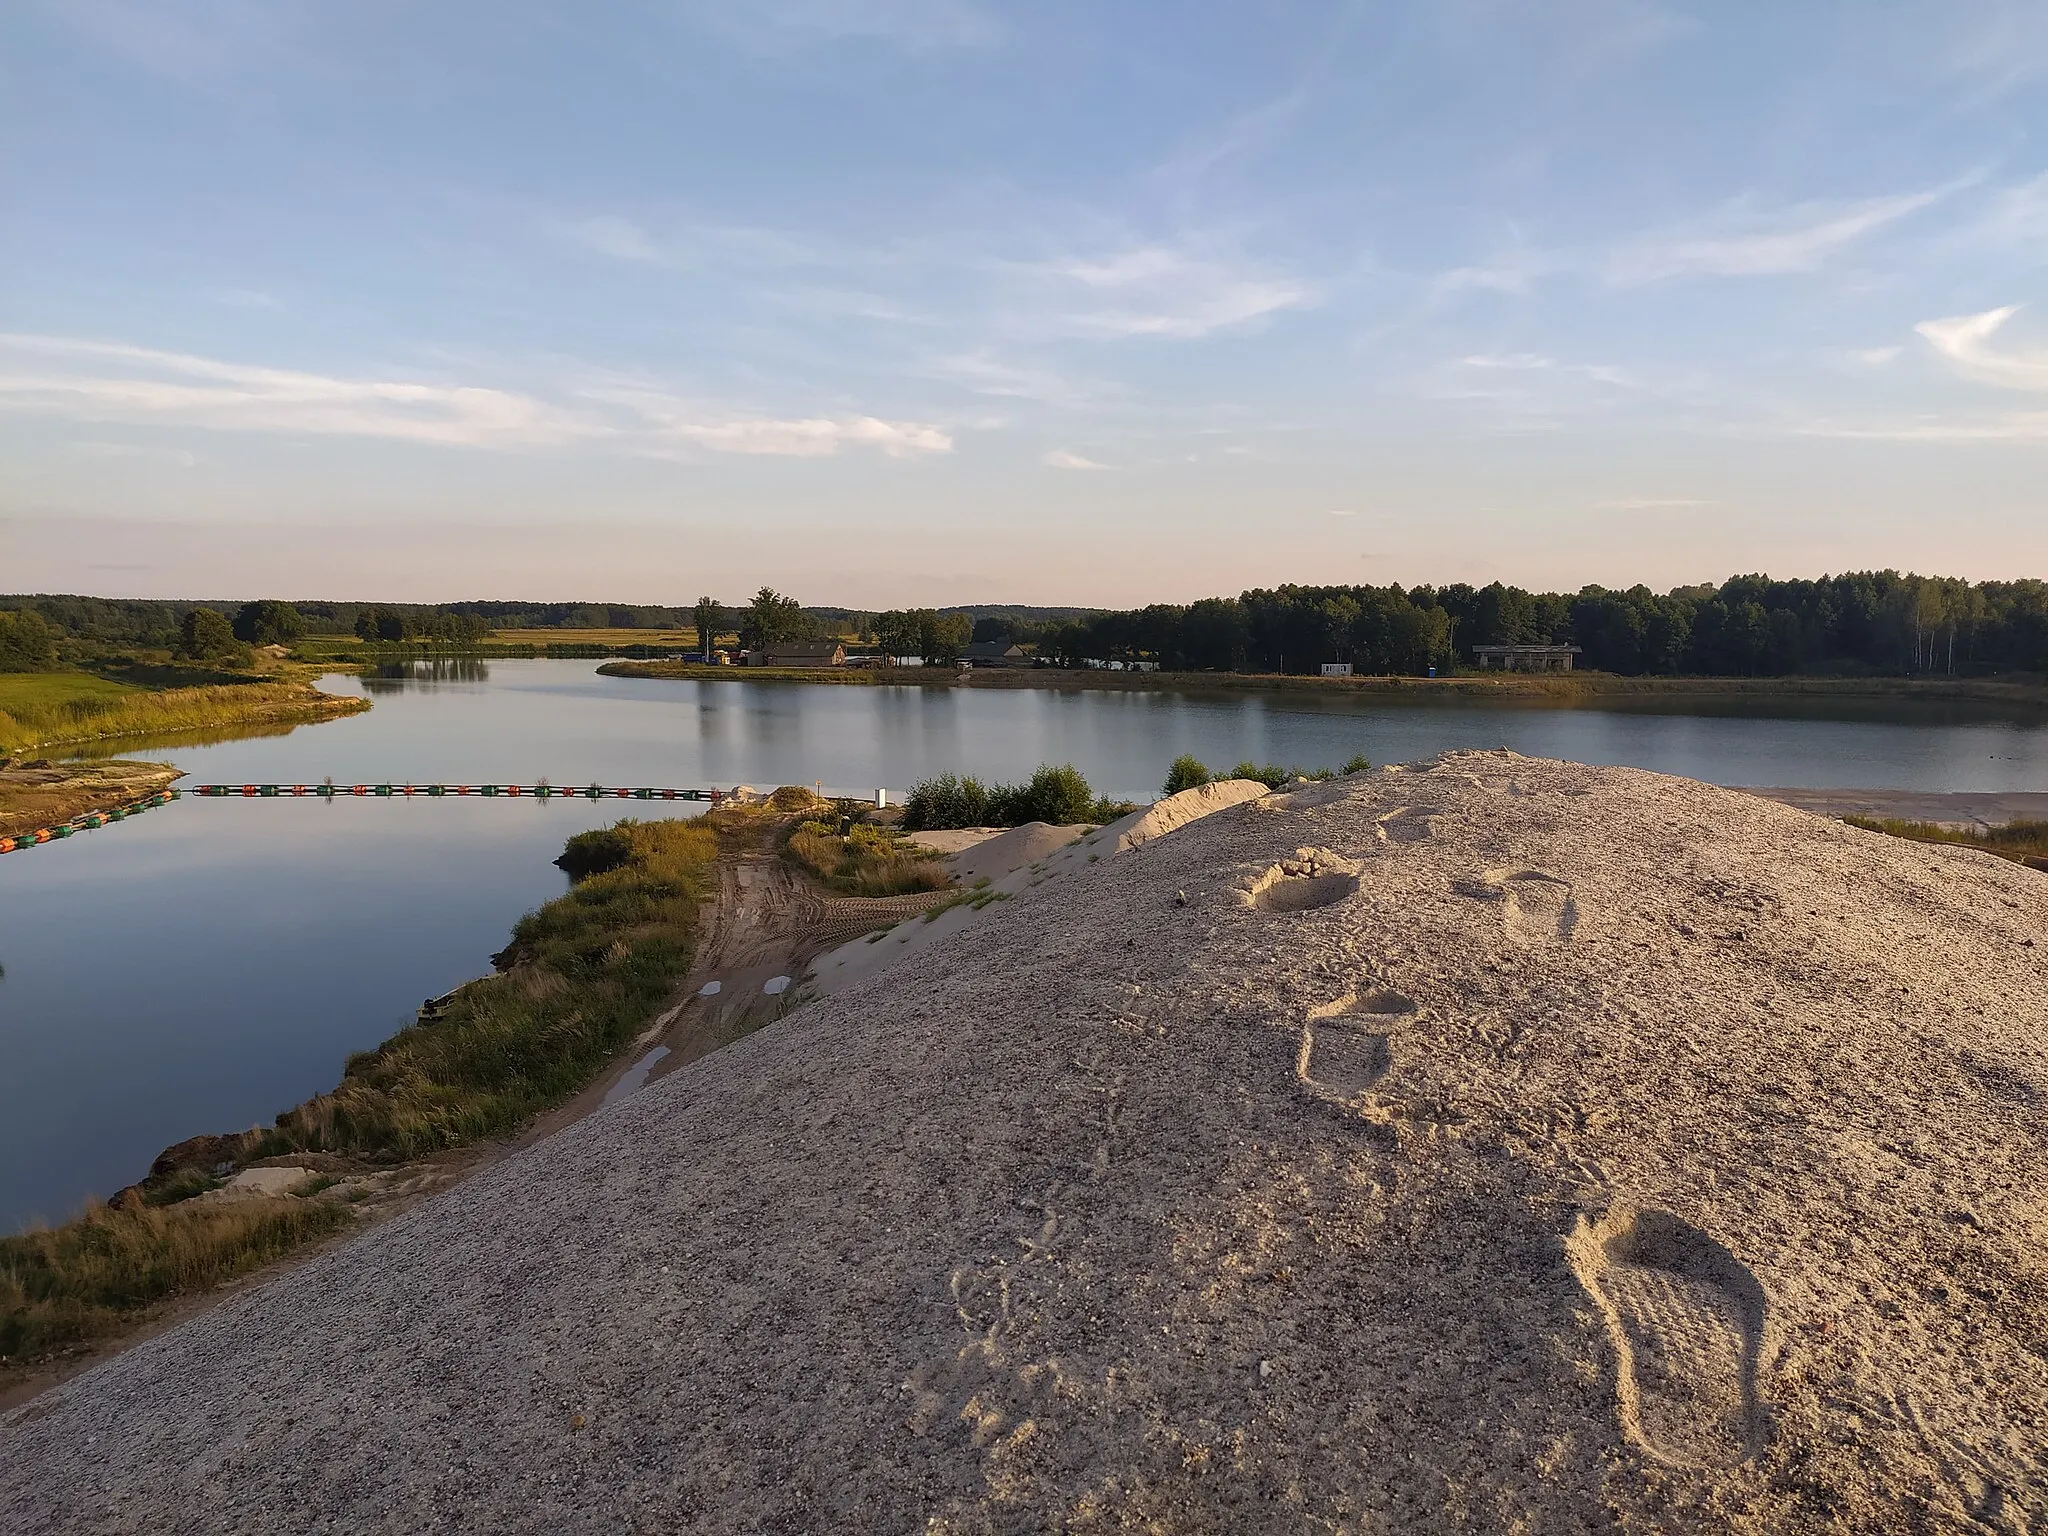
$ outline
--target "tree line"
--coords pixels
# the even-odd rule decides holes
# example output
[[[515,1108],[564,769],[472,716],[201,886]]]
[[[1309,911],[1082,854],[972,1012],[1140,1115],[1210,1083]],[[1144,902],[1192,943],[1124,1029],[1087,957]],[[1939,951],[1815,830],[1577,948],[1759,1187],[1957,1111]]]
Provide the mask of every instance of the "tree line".
[[[1284,586],[1181,605],[1161,604],[1030,627],[990,625],[987,637],[1032,642],[1040,657],[1057,665],[1149,661],[1165,669],[1313,673],[1326,663],[1349,663],[1360,673],[1415,675],[1470,663],[1474,646],[1524,643],[1577,645],[1583,667],[1626,675],[1671,674],[1755,676],[1797,673],[1978,675],[2008,671],[2048,672],[2048,583],[2036,580],[1976,583],[1883,571],[1784,581],[1756,574],[1658,593],[1641,584],[1622,591],[1591,585],[1575,593],[1543,593],[1510,586]]]

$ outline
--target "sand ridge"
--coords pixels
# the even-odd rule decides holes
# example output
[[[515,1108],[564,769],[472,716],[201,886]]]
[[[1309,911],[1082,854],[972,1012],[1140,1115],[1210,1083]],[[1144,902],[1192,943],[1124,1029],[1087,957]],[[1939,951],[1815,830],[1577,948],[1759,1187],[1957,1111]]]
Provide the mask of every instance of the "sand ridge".
[[[2039,1530],[2048,1518],[2048,953],[2048,882],[1987,854],[1890,840],[1743,794],[1641,772],[1461,754],[1234,806],[1123,854],[1075,848],[964,931],[606,1108],[416,1210],[57,1389],[0,1421],[0,1525],[12,1530],[1440,1530]]]

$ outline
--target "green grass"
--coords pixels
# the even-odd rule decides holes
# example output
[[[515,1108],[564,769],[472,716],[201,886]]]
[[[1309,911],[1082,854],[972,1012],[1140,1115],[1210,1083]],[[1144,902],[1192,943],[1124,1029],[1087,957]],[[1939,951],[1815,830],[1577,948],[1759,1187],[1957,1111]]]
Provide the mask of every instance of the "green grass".
[[[2048,869],[2048,821],[2019,820],[1991,829],[1961,829],[1934,823],[1850,815],[1842,819],[1861,828],[1911,840],[1971,847],[2038,868]]]
[[[141,738],[227,726],[328,718],[367,707],[363,701],[323,695],[306,683],[266,681],[157,690],[130,687],[89,673],[0,674],[0,751],[15,751],[112,737]]]
[[[473,1140],[507,1133],[575,1091],[642,1029],[691,966],[698,908],[707,895],[719,834],[698,820],[619,823],[631,853],[623,864],[580,880],[567,894],[521,919],[503,956],[505,972],[465,986],[438,1020],[409,1027],[376,1049],[350,1058],[339,1086],[282,1115],[246,1154],[252,1158],[297,1151],[322,1151],[403,1160]]]
[[[332,1203],[261,1200],[231,1204],[185,1203],[165,1207],[97,1208],[63,1227],[0,1238],[0,1362],[115,1332],[148,1307],[179,1294],[201,1290],[257,1268],[351,1221],[351,1212]]]

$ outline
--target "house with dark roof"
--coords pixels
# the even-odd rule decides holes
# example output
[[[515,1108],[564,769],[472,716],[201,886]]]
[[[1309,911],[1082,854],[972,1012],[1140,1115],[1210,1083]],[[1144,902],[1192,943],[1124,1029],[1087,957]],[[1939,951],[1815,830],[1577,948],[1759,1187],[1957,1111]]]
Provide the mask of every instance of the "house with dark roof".
[[[961,661],[975,667],[1031,667],[1034,659],[1019,644],[1003,641],[972,642],[959,652]]]
[[[745,653],[744,665],[758,667],[804,668],[844,667],[846,660],[845,646],[839,642],[819,641],[815,642],[787,642],[765,646]]]

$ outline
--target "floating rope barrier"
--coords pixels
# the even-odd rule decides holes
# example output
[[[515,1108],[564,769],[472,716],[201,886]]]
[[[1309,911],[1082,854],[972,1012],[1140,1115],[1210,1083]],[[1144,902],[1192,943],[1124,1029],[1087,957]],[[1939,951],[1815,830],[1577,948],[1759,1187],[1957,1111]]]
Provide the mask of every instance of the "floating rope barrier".
[[[66,822],[24,832],[11,837],[0,837],[0,854],[24,850],[127,819],[150,809],[167,804],[178,797],[178,791],[167,789],[135,802],[105,811],[89,812]]]
[[[455,796],[616,799],[719,802],[731,796],[730,790],[641,787],[607,787],[594,784],[580,788],[542,783],[531,785],[505,784],[461,785],[429,784],[360,784],[344,786],[325,783],[317,785],[248,784],[238,785],[205,784],[172,793],[210,798],[337,797],[432,797]]]

